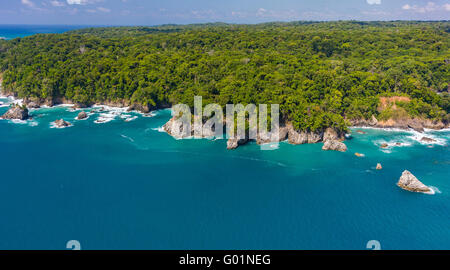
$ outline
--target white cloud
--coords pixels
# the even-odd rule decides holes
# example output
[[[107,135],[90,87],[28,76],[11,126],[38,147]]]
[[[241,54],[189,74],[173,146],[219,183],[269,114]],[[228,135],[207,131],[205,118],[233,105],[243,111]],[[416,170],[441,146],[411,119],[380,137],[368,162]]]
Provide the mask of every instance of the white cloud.
[[[439,10],[439,6],[433,2],[428,2],[425,6],[413,5],[406,4],[403,6],[402,7],[403,10],[406,10],[419,13],[424,13],[431,12]],[[446,10],[447,8],[446,6],[450,4],[447,4],[443,6]]]
[[[366,0],[369,5],[376,5],[374,4],[379,5],[381,4],[381,0]]]
[[[98,7],[97,10],[101,11],[99,12],[109,13],[111,10],[107,8],[102,7]]]
[[[50,4],[55,7],[61,7],[66,5],[62,2],[54,0],[52,0],[51,2],[50,0]]]
[[[446,4],[445,3],[444,8],[446,11],[450,11],[450,4]]]
[[[402,6],[402,9],[405,10],[410,10],[412,7],[408,4],[404,4],[406,5]]]
[[[22,4],[28,6],[26,7],[34,8],[35,6],[35,4],[29,0],[21,0],[21,2]]]
[[[100,12],[107,13],[111,12],[111,10],[107,8],[102,7],[98,7],[95,9],[87,9],[86,12],[91,13],[96,13]]]
[[[67,4],[72,5],[84,5],[91,4],[97,2],[104,2],[101,0],[66,0],[67,2]]]

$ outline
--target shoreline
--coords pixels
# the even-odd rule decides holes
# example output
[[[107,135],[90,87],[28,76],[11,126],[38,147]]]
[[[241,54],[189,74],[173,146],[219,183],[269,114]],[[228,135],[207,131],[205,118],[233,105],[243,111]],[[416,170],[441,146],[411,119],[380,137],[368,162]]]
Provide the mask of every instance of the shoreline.
[[[125,113],[135,113],[139,114],[143,116],[154,115],[154,112],[164,110],[171,110],[171,108],[158,108],[147,113],[135,109],[128,111],[133,106],[122,106],[112,105],[112,103],[96,103],[90,106],[82,108],[73,108],[77,105],[73,103],[62,103],[58,104],[55,104],[51,106],[47,105],[42,105],[38,108],[29,108],[30,111],[33,111],[41,109],[46,109],[66,107],[71,108],[75,111],[79,111],[93,109],[104,109],[104,111],[113,111]],[[413,129],[413,128],[401,126],[397,127],[384,127],[365,125],[352,125],[347,127],[350,129],[370,129],[387,131],[392,132],[404,132],[424,134],[432,132],[443,132],[450,131],[450,126],[445,126],[447,127],[432,129],[434,128],[423,128],[424,131],[422,132]],[[24,105],[24,99],[20,99],[11,94],[3,93],[0,85],[0,98],[12,100],[10,103],[3,103],[0,107],[6,107],[12,103],[16,103],[20,105]]]

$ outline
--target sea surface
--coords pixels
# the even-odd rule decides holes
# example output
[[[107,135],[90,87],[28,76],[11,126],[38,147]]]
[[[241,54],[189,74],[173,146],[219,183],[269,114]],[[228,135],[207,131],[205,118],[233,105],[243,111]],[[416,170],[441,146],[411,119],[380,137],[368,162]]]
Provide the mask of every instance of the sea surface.
[[[53,33],[62,33],[67,31],[79,29],[89,27],[87,26],[82,26],[60,25],[0,25],[0,37],[8,40],[11,39],[28,36],[40,33],[44,34]]]
[[[438,140],[431,145],[419,142],[424,135],[414,132],[373,129],[352,129],[352,135],[346,142],[349,149],[347,153],[321,151],[322,144],[294,146],[284,142],[268,151],[253,143],[231,151],[226,150],[226,140],[176,140],[160,130],[162,126],[170,117],[170,110],[155,111],[150,117],[114,108],[107,108],[103,111],[88,109],[89,119],[80,121],[74,119],[79,114],[68,106],[31,110],[32,120],[24,121],[0,120],[0,249],[65,249],[68,240],[78,240],[82,249],[348,249],[364,250],[369,240],[379,241],[382,249],[450,249],[450,131],[427,132],[426,136]],[[434,195],[412,193],[395,186],[404,170],[409,170],[425,184],[433,187]],[[61,117],[74,125],[63,129],[54,128],[51,123]],[[4,113],[12,100],[4,97],[0,99],[0,114]],[[389,143],[388,149],[380,149],[381,143]],[[374,168],[380,162],[384,168],[378,171]],[[364,154],[364,158],[355,156],[356,152]]]

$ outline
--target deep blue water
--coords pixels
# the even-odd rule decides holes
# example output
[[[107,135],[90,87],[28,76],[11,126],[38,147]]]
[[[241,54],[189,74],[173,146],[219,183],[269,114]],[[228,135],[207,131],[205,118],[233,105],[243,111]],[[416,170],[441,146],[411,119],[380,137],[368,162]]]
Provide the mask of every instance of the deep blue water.
[[[449,180],[450,158],[448,143],[450,131],[429,133],[441,143],[429,146],[418,143],[414,133],[376,130],[368,129],[365,135],[353,132],[353,139],[346,142],[350,150],[346,153],[321,151],[321,144],[295,146],[283,143],[274,151],[262,151],[255,143],[227,152],[225,140],[177,140],[157,130],[170,118],[170,111],[159,111],[151,119],[131,112],[122,117],[139,116],[134,121],[126,122],[119,116],[110,122],[99,124],[94,122],[100,115],[107,118],[113,115],[92,114],[86,121],[74,121],[77,113],[64,108],[33,110],[34,120],[22,123],[0,121],[0,214],[0,249],[64,249],[67,240],[79,240],[83,249],[365,249],[368,240],[379,240],[383,249],[448,249],[450,241],[450,184]],[[433,195],[411,193],[397,188],[396,183],[404,169],[409,170],[426,184],[437,188],[441,192]],[[62,117],[73,123],[73,127],[62,129],[51,128],[51,122]],[[383,150],[378,147],[383,142],[402,142],[404,146]],[[376,163],[383,163],[383,171],[375,171]],[[354,152],[365,153],[365,158],[355,157]]]

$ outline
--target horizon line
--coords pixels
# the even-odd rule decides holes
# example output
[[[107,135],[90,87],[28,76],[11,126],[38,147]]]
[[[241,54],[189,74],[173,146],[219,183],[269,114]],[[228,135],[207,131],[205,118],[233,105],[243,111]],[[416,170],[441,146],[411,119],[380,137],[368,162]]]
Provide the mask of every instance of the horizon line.
[[[450,22],[450,20],[404,20],[401,19],[397,20],[304,20],[282,21],[272,21],[253,23],[243,23],[223,22],[219,21],[215,22],[188,23],[176,23],[150,24],[146,25],[142,24],[120,24],[116,25],[112,24],[31,24],[25,23],[21,24],[9,23],[0,23],[0,26],[66,26],[99,27],[150,27],[173,26],[179,26],[202,25],[214,24],[237,25],[259,25],[275,23],[286,24],[298,22],[317,23],[347,22],[363,22],[367,23],[382,22],[425,22]]]

